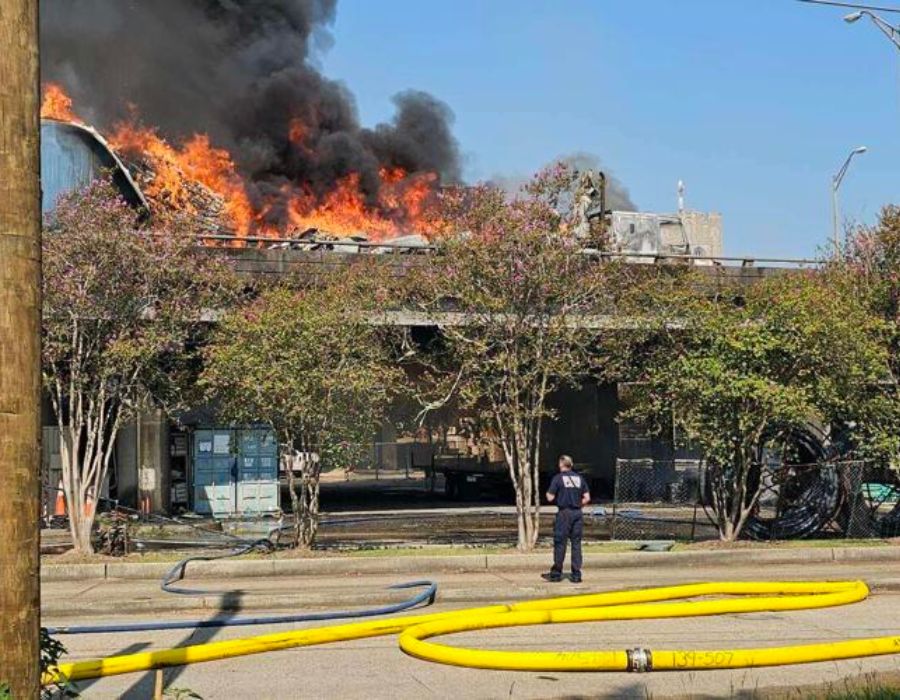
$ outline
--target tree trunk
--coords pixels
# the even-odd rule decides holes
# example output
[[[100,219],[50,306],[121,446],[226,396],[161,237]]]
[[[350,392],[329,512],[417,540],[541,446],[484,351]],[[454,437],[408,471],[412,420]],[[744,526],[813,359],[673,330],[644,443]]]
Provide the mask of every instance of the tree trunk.
[[[516,502],[517,542],[517,548],[523,552],[529,550],[530,528],[527,512],[527,501],[525,495],[525,489],[522,477],[518,456],[514,447],[504,440],[503,445],[505,456],[514,490]]]
[[[312,546],[317,533],[319,510],[319,484],[320,464],[309,459],[304,468],[300,498],[300,509],[298,517],[300,528],[300,535],[299,542],[300,546],[307,548]]]
[[[13,698],[32,698],[39,695],[39,594],[40,430],[40,273],[41,227],[38,26],[38,0],[3,0],[0,4],[0,218],[0,392],[0,482],[3,492],[0,502],[0,681],[9,684]]]
[[[308,458],[313,453],[308,445],[301,440],[300,478],[299,483],[294,474],[295,460],[291,458],[288,470],[288,484],[292,510],[294,517],[294,531],[293,546],[308,548],[313,544],[318,529],[319,501],[319,478],[321,469],[320,462]]]
[[[517,548],[521,551],[528,551],[528,527],[525,504],[521,482],[517,477],[513,482],[516,501],[517,527]]]
[[[288,489],[291,502],[291,510],[294,516],[293,541],[291,546],[295,547],[299,546],[300,538],[300,519],[299,515],[300,511],[300,507],[298,495],[296,489],[296,480],[294,472],[296,461],[292,453],[290,457],[287,461],[287,467]],[[291,446],[290,450],[293,450],[293,446]]]
[[[114,440],[114,437],[103,434],[88,436],[89,451],[84,451],[78,447],[81,441],[81,429],[76,426],[69,429],[69,438],[61,431],[61,459],[69,525],[75,552],[83,554],[94,554],[92,535],[100,494],[108,472],[108,458],[111,453],[111,446],[105,443],[109,440]],[[62,445],[63,440],[68,442],[67,446]],[[113,427],[117,432],[118,423]]]
[[[533,489],[532,494],[531,512],[532,528],[530,541],[532,550],[536,546],[539,535],[540,527],[540,492],[539,463],[535,458],[530,467],[532,472]]]
[[[522,551],[532,551],[536,544],[539,530],[538,485],[529,443],[524,430],[520,425],[513,429],[516,436],[516,464],[519,488],[517,495],[517,510],[521,524],[519,529],[518,548]]]
[[[720,541],[731,542],[736,540],[737,533],[735,531],[734,525],[730,520],[726,520],[723,527],[720,530]]]
[[[750,472],[754,465],[754,450],[750,448],[741,450],[734,455],[731,473],[721,467],[711,468],[712,480],[713,508],[715,513],[720,540],[730,542],[738,539],[746,522],[754,508],[760,493],[760,486],[749,499],[748,491]]]

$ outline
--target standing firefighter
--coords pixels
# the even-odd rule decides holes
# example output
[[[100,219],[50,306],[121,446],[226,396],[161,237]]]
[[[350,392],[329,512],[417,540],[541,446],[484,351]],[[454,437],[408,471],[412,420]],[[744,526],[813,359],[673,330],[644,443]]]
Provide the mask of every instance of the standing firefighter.
[[[590,495],[587,481],[580,475],[573,471],[573,461],[571,457],[564,455],[559,458],[559,473],[554,475],[546,495],[548,502],[556,502],[558,509],[554,529],[554,563],[550,572],[542,575],[545,580],[556,582],[561,581],[568,540],[572,542],[571,579],[573,583],[581,583],[583,521],[582,508],[590,502]]]

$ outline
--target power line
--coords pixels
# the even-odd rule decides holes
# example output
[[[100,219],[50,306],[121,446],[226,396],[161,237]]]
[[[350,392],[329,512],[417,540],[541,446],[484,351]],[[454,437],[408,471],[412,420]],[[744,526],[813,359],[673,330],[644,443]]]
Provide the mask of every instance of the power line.
[[[859,10],[864,10],[885,12],[894,13],[900,13],[900,8],[894,7],[887,7],[859,4],[857,3],[843,2],[836,0],[796,0],[804,3],[830,6],[841,7]]]

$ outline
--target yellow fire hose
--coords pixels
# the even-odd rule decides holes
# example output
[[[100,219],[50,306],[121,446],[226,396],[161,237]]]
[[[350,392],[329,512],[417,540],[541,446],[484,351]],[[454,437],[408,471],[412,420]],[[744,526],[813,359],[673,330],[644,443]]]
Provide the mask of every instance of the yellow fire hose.
[[[841,582],[718,582],[561,597],[432,614],[398,617],[258,636],[65,664],[45,675],[44,683],[94,678],[202,662],[277,650],[400,633],[399,643],[404,652],[424,660],[473,668],[542,671],[628,671],[721,669],[794,664],[900,653],[900,635],[807,645],[753,649],[678,650],[565,651],[511,652],[452,647],[424,641],[430,637],[467,631],[542,624],[619,620],[674,618],[768,611],[785,611],[831,607],[862,601],[868,596],[868,588],[863,581]],[[712,596],[736,596],[709,600],[685,600]]]

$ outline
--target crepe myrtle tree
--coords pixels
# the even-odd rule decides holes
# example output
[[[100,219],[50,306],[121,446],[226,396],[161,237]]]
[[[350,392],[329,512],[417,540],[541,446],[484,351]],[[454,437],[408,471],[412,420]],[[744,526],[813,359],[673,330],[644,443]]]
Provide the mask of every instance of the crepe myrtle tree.
[[[665,319],[648,320],[657,292],[645,289],[635,294],[648,325],[620,348],[629,353],[634,373],[625,378],[635,381],[634,404],[626,413],[661,431],[670,431],[673,423],[685,440],[701,450],[707,463],[707,479],[715,521],[721,540],[736,540],[756,507],[762,486],[758,477],[762,449],[785,451],[789,435],[815,419],[829,425],[848,426],[855,443],[868,452],[891,453],[897,446],[898,393],[889,371],[889,346],[884,322],[871,312],[863,299],[837,277],[808,271],[762,280],[750,288],[729,290],[711,298],[696,278],[685,277],[675,306],[668,295]]]
[[[227,304],[236,290],[229,265],[220,257],[197,251],[190,222],[176,218],[152,219],[143,223],[108,181],[99,180],[84,190],[65,196],[46,221],[43,242],[43,331],[42,368],[44,387],[50,397],[60,433],[62,475],[71,532],[76,552],[92,552],[91,534],[99,497],[107,477],[118,429],[148,403],[170,409],[181,405],[189,386],[193,342],[205,311]]]
[[[892,369],[895,379],[900,371],[900,206],[888,206],[882,209],[878,222],[873,226],[860,226],[849,231],[840,256],[830,261],[826,269],[829,274],[838,276],[851,285],[856,293],[866,300],[873,312],[884,319],[892,333],[891,345],[892,351]]]
[[[371,322],[380,305],[379,272],[372,264],[356,263],[318,284],[302,286],[287,284],[266,288],[257,298],[222,319],[205,351],[205,366],[200,382],[225,419],[242,424],[263,422],[271,426],[283,447],[318,459],[299,459],[300,475],[297,480],[291,459],[285,461],[293,515],[295,546],[310,547],[318,528],[320,470],[348,466],[365,455],[367,447],[402,387],[405,375],[395,351],[394,332]]]
[[[597,334],[590,321],[609,308],[611,282],[623,268],[614,264],[600,265],[586,257],[573,233],[574,212],[567,206],[578,174],[563,164],[538,173],[514,198],[488,185],[443,194],[442,216],[449,230],[430,264],[423,266],[412,278],[415,303],[429,313],[452,311],[451,317],[465,320],[442,325],[440,339],[430,351],[431,377],[435,380],[430,394],[422,398],[426,412],[453,402],[493,433],[503,451],[515,493],[519,550],[532,550],[538,538],[541,497],[539,483],[541,435],[545,422],[555,417],[546,399],[563,385],[578,385],[591,367],[590,350]]]

